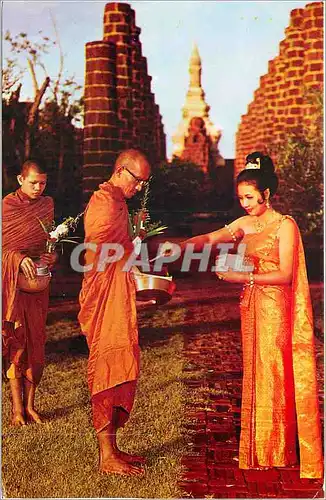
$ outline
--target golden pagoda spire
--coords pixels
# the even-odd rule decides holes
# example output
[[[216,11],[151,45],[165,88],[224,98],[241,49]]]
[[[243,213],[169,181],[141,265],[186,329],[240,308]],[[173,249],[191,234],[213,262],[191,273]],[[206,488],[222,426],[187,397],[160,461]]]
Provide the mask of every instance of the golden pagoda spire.
[[[202,64],[201,59],[197,45],[194,42],[189,63],[189,73],[190,77],[188,90],[186,96],[185,103],[182,109],[182,120],[176,132],[172,138],[173,146],[173,156],[180,157],[184,148],[184,141],[185,137],[188,133],[188,129],[190,121],[193,117],[198,117],[204,120],[207,133],[216,145],[221,135],[221,131],[214,126],[209,117],[210,106],[205,102],[205,93],[201,85],[201,80]]]
[[[189,64],[190,82],[190,87],[201,87],[201,70],[202,72],[201,64],[201,60],[198,49],[197,45],[194,43],[191,55]]]

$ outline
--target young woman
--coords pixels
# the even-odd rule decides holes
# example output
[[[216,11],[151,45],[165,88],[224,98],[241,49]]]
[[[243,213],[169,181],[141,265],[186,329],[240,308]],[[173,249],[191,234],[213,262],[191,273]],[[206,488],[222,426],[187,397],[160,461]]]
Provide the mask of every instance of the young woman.
[[[247,214],[220,230],[184,241],[181,246],[183,250],[188,243],[193,243],[198,251],[206,242],[215,245],[222,242],[240,242],[246,245],[246,260],[254,266],[253,272],[239,272],[230,269],[226,272],[218,272],[218,277],[226,281],[245,284],[240,304],[243,351],[243,381],[239,467],[244,469],[288,466],[300,462],[300,478],[321,478],[323,471],[321,440],[314,346],[312,310],[303,248],[299,229],[293,219],[274,210],[271,205],[271,198],[277,190],[278,181],[271,158],[255,151],[246,158],[246,167],[238,176],[236,182],[238,198]]]

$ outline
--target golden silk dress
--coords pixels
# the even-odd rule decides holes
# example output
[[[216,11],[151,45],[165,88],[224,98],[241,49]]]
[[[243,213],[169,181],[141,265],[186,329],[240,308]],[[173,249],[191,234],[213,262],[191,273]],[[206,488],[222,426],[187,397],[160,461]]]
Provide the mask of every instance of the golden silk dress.
[[[245,286],[240,302],[243,357],[243,379],[239,460],[239,468],[244,469],[264,467],[279,467],[293,465],[300,462],[300,478],[320,478],[323,474],[323,468],[314,343],[312,309],[303,248],[300,233],[294,220],[286,215],[269,225],[261,232],[245,235],[241,242],[246,244],[246,258],[254,264],[254,273],[261,274],[279,270],[280,261],[278,232],[283,221],[287,218],[292,221],[295,227],[295,241],[292,285],[263,285]]]

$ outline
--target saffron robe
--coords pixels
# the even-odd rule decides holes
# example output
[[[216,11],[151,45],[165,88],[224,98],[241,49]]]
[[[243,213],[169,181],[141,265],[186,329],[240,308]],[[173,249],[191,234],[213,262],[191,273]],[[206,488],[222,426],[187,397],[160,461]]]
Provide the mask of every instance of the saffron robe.
[[[93,193],[85,212],[84,220],[85,232],[85,243],[91,243],[96,245],[96,251],[90,248],[86,250],[85,259],[85,265],[93,267],[84,273],[84,277],[80,294],[80,312],[78,317],[82,332],[86,336],[89,349],[88,369],[87,373],[90,392],[92,397],[103,391],[115,388],[113,401],[115,406],[122,406],[128,413],[131,409],[134,397],[134,391],[129,391],[129,398],[125,398],[124,383],[137,380],[139,372],[139,353],[135,287],[131,273],[123,270],[123,266],[134,248],[128,233],[128,209],[122,191],[108,182],[99,185],[99,190]],[[114,262],[107,263],[102,271],[98,269],[102,246],[106,244],[117,243],[125,250],[122,258]],[[119,404],[117,395],[118,387],[122,387],[121,404]],[[106,419],[110,421],[110,410]]]
[[[294,220],[286,215],[281,220],[269,225],[260,233],[245,235],[242,242],[246,244],[246,256],[255,266],[255,273],[266,273],[280,269],[278,231],[285,217],[291,220],[295,229],[295,240],[292,285],[260,285],[256,284],[252,287],[245,287],[241,303],[241,313],[243,356],[243,382],[239,468],[246,469],[262,466],[279,467],[295,464],[300,460],[300,478],[321,478],[323,473],[323,468],[314,343],[312,309],[303,246],[299,230]],[[296,447],[297,439],[299,443],[300,457],[296,456]]]
[[[48,288],[41,292],[35,293],[28,293],[18,290],[17,285],[20,264],[25,257],[38,258],[45,250],[45,245],[47,237],[38,219],[45,223],[52,223],[54,216],[54,209],[52,197],[42,196],[35,200],[30,199],[19,189],[15,192],[10,194],[3,199],[2,216],[2,311],[3,326],[2,332],[4,364],[9,378],[15,378],[24,375],[31,382],[37,384],[40,380],[44,365],[45,327],[48,304],[49,292]]]

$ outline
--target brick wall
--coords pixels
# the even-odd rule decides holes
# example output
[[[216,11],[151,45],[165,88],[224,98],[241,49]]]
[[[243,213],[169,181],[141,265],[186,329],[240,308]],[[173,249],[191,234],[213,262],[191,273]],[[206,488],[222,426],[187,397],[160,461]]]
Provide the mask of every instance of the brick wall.
[[[304,125],[309,126],[311,106],[305,97],[305,91],[315,87],[323,90],[323,2],[315,2],[306,5],[305,8],[292,10],[290,17],[290,24],[285,31],[285,38],[280,44],[279,55],[268,63],[268,72],[260,78],[260,86],[254,93],[254,98],[248,107],[247,113],[241,117],[241,121],[236,136],[236,149],[235,176],[243,168],[246,155],[255,150],[266,152],[284,140],[288,134],[300,129]]]
[[[152,166],[166,159],[165,135],[159,108],[151,91],[151,77],[148,73],[146,57],[142,56],[142,47],[139,38],[141,30],[135,25],[135,13],[127,3],[113,3],[105,4],[103,40],[86,43],[85,102],[83,188],[84,203],[86,202],[98,184],[109,177],[116,157],[121,150],[132,147],[142,149],[148,156]]]

